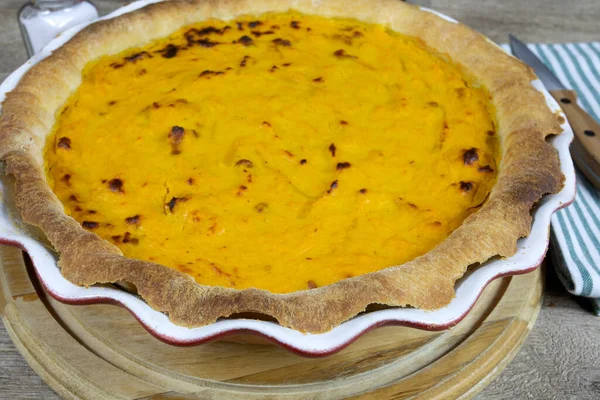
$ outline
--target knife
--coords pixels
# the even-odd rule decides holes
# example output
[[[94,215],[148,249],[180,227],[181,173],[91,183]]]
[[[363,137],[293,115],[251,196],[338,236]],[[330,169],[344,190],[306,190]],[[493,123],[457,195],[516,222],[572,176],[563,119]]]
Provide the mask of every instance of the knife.
[[[600,188],[600,124],[591,116],[578,106],[576,91],[568,90],[560,81],[541,61],[534,53],[529,50],[525,44],[512,35],[509,35],[511,51],[513,55],[533,68],[536,74],[553,97],[559,104],[563,110],[574,132],[575,136],[570,148],[571,155],[576,165],[596,188]]]

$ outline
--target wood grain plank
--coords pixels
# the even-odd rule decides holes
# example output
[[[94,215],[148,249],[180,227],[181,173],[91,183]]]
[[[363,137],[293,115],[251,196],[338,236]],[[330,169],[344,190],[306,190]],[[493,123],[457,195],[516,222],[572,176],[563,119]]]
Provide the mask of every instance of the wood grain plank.
[[[558,0],[506,0],[502,1],[492,0],[431,0],[427,2],[430,7],[455,18],[461,22],[486,35],[498,43],[507,43],[509,32],[525,41],[530,42],[563,43],[567,42],[600,40],[598,25],[600,18],[600,9],[597,0],[570,1]]]
[[[59,383],[54,387],[62,397],[82,398],[115,398],[132,399],[164,392],[164,389],[130,375],[89,352],[82,344],[77,342],[54,318],[40,299],[28,295],[26,300],[21,296],[5,307],[4,324],[16,346],[40,376],[50,384]],[[114,395],[113,388],[118,388],[120,396]]]
[[[0,324],[0,399],[37,399],[42,398],[46,400],[57,400],[59,397],[25,361],[13,343],[3,324]]]
[[[10,293],[6,294],[14,298],[29,294],[34,294],[37,293],[29,278],[27,271],[22,269],[23,259],[23,254],[20,249],[12,247],[5,247],[2,253],[2,263],[3,267],[0,273],[2,275],[2,279],[7,287],[10,287]]]

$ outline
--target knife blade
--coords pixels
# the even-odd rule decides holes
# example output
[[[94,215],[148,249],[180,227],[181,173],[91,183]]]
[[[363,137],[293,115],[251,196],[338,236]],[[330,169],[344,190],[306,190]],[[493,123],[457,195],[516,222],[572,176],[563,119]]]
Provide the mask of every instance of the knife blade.
[[[520,41],[513,35],[509,35],[511,51],[513,55],[533,68],[536,74],[543,83],[547,90],[551,91],[556,90],[568,90],[553,73],[542,62],[524,43]]]
[[[563,110],[574,132],[575,136],[570,149],[573,160],[578,167],[594,186],[600,189],[600,124],[591,116],[577,105],[577,95],[575,91],[567,89],[562,83],[525,44],[512,35],[509,35],[511,51],[513,55],[533,68],[536,74],[553,97],[559,104]]]

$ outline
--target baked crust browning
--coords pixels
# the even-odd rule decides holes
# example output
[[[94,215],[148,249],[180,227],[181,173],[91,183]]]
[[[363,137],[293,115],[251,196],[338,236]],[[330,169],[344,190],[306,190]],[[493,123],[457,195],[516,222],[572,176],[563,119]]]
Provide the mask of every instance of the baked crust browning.
[[[15,176],[15,202],[25,222],[40,228],[60,255],[59,267],[66,278],[80,286],[122,281],[133,284],[144,300],[155,309],[168,314],[173,323],[190,327],[202,326],[233,314],[251,312],[272,316],[282,325],[306,332],[325,332],[363,311],[370,303],[436,309],[448,304],[454,296],[454,284],[471,264],[482,263],[496,256],[508,257],[515,253],[517,239],[528,235],[531,227],[531,208],[545,194],[557,192],[564,184],[557,153],[545,140],[546,136],[562,132],[558,119],[548,108],[542,95],[530,85],[535,76],[528,68],[465,26],[449,22],[428,12],[395,0],[378,0],[278,1],[215,0],[199,2],[173,1],[151,5],[132,13],[90,25],[50,56],[30,69],[4,101],[0,121],[0,157],[6,165],[6,173]],[[488,89],[497,113],[498,131],[503,153],[497,182],[485,204],[446,239],[430,252],[403,265],[343,280],[328,286],[285,294],[277,294],[255,289],[238,290],[197,284],[192,277],[158,264],[126,258],[116,246],[85,230],[75,220],[68,216],[47,183],[42,166],[45,139],[51,132],[56,112],[81,83],[81,71],[87,63],[102,55],[118,53],[168,35],[185,25],[210,18],[229,19],[236,16],[290,9],[317,15],[355,18],[368,22],[383,24],[400,33],[420,38],[429,46],[460,64]]]

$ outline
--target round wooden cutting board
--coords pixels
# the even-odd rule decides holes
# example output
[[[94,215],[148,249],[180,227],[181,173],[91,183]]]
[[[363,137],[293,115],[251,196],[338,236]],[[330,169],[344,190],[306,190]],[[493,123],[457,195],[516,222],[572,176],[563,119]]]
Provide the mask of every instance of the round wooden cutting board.
[[[371,331],[340,352],[329,357],[314,359],[302,357],[270,344],[254,344],[219,341],[192,347],[175,347],[162,343],[145,331],[125,309],[109,305],[67,306],[56,301],[45,293],[18,249],[2,246],[0,250],[0,312],[4,323],[16,346],[33,369],[63,398],[102,399],[189,399],[193,398],[258,399],[279,397],[289,399],[325,399],[349,397],[366,398],[470,398],[492,380],[511,360],[532,328],[539,310],[542,290],[542,273],[540,269],[525,275],[498,279],[489,285],[467,317],[453,328],[438,333],[403,327],[385,327]]]

